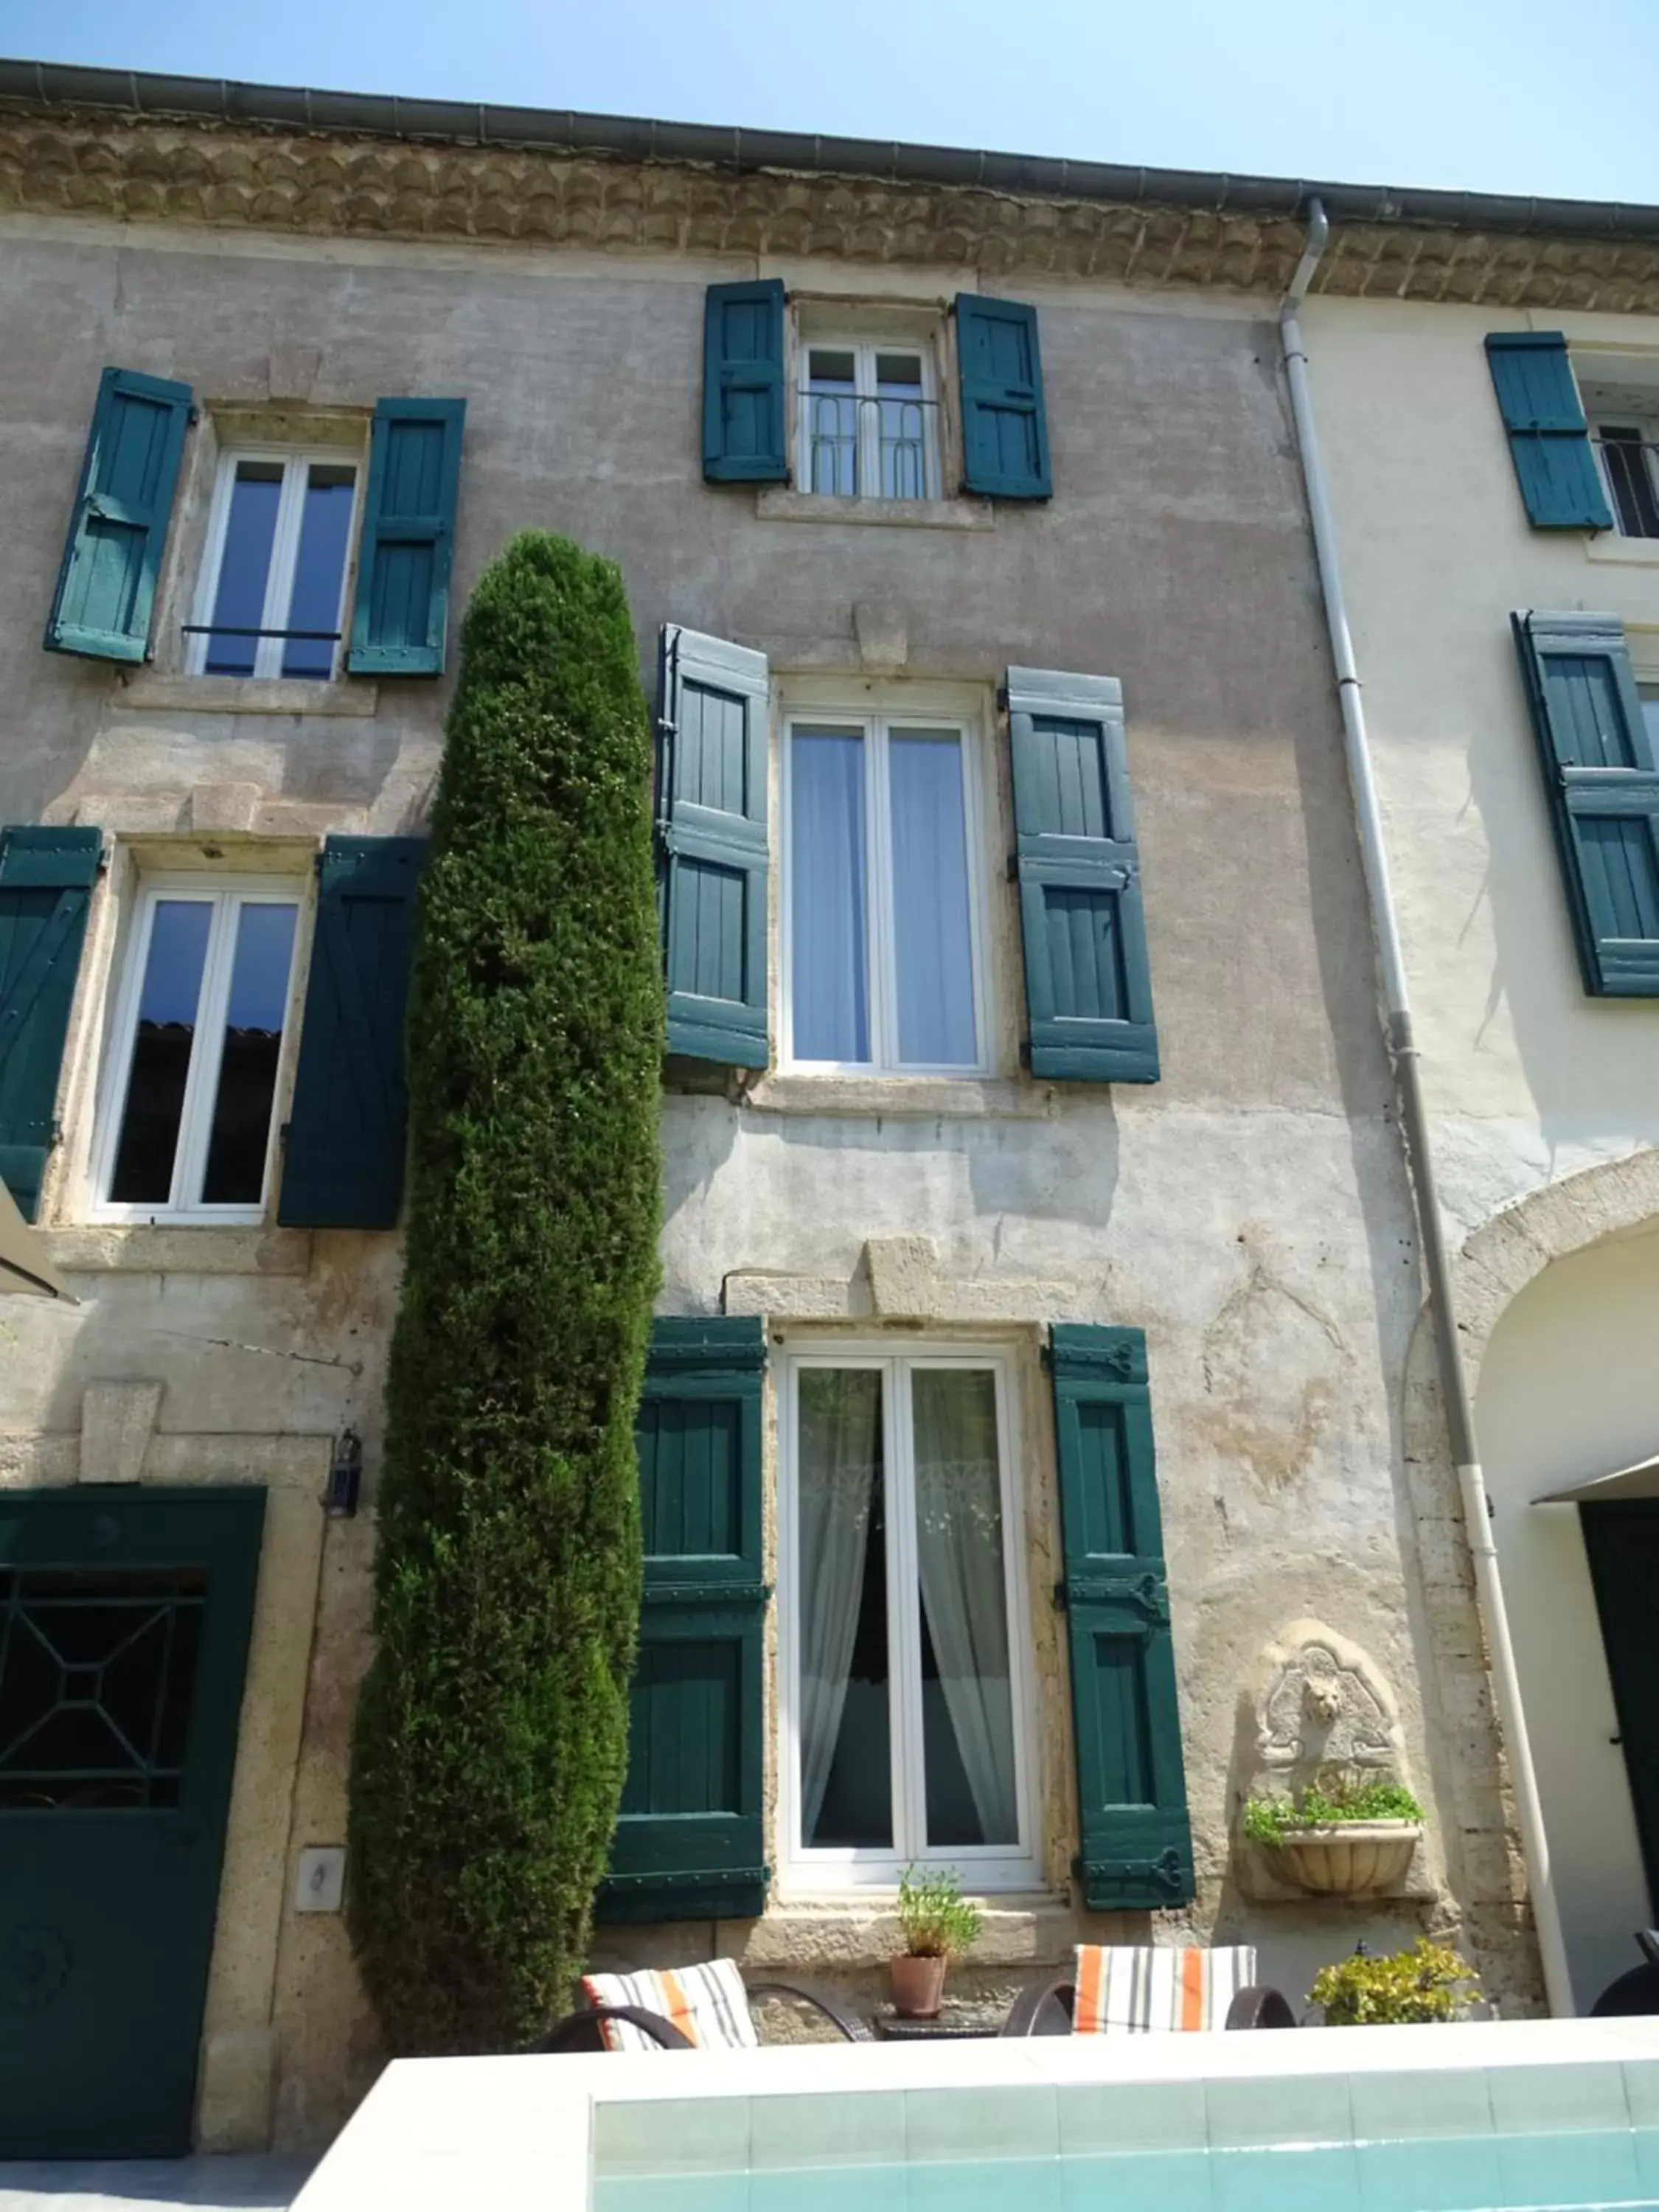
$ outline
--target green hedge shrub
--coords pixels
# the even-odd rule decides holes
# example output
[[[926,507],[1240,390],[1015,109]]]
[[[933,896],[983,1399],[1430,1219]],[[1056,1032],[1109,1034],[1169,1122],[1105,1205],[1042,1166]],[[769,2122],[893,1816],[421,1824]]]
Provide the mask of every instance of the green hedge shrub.
[[[411,1159],[405,1279],[391,1354],[375,1589],[376,1650],[358,1710],[351,1776],[349,1921],[366,1984],[393,2053],[493,2051],[522,2044],[562,2011],[584,1959],[593,1891],[605,1868],[623,1781],[641,1575],[635,1423],[658,1266],[659,1075],[664,1027],[649,811],[650,738],[625,591],[617,568],[545,532],[524,532],[482,576],[468,610],[434,812],[409,1021]]]

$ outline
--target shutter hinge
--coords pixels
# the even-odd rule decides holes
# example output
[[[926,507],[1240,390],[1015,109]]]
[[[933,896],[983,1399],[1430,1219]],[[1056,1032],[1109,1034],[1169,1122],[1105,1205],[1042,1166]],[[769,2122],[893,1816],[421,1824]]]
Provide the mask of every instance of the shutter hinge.
[[[280,1124],[277,1134],[279,1148],[285,1154],[289,1144],[291,1128],[291,1121],[286,1120]]]
[[[1039,1346],[1039,1362],[1041,1371],[1048,1374],[1052,1374],[1054,1367],[1052,1344],[1045,1340]]]
[[[998,711],[1005,714],[1010,712],[1010,693],[1006,684],[998,685],[995,695],[995,702]]]
[[[1007,881],[1011,883],[1018,883],[1019,879],[1019,857],[1017,852],[1009,854],[1006,860],[1006,866]]]
[[[325,854],[320,848],[313,855],[312,866],[314,872],[319,878],[324,870]]]
[[[191,405],[187,413],[187,425],[191,428],[198,427],[201,418],[201,411],[198,406]]]
[[[1069,1593],[1066,1583],[1062,1580],[1055,1582],[1053,1589],[1053,1606],[1056,1612],[1066,1611],[1069,1607]]]

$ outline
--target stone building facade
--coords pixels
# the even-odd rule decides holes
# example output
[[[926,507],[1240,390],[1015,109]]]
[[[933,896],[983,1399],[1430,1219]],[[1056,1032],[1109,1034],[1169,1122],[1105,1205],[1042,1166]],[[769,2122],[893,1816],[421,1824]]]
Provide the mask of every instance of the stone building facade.
[[[890,1888],[905,1856],[956,1863],[985,1893],[985,1932],[957,1986],[989,2003],[1089,1936],[1256,1944],[1263,1978],[1300,1999],[1326,1959],[1419,1930],[1451,1935],[1507,2010],[1538,2002],[1478,1627],[1431,1386],[1408,1393],[1420,1285],[1306,513],[1278,359],[1276,305],[1302,247],[1297,189],[14,68],[0,80],[0,897],[81,930],[43,1118],[20,1136],[39,1182],[37,1220],[82,1303],[4,1317],[0,1469],[20,1528],[79,1512],[66,1542],[121,1555],[148,1510],[194,1492],[264,1497],[239,1719],[225,1732],[216,1922],[173,1978],[191,2029],[195,2128],[215,2148],[325,2139],[378,2062],[334,1889],[351,1711],[366,1656],[383,1370],[398,1283],[385,1190],[350,1226],[351,1198],[294,1192],[344,1143],[384,1182],[395,1102],[307,1057],[357,1020],[336,939],[351,871],[419,838],[454,669],[453,611],[516,528],[563,532],[618,562],[681,763],[691,741],[687,684],[746,714],[714,858],[745,878],[745,981],[712,1015],[699,960],[730,945],[714,927],[672,946],[659,1401],[719,1344],[739,1423],[753,1424],[727,1597],[748,1608],[732,1757],[741,1844],[713,1884],[640,1881],[600,1956],[809,1968],[870,2004],[892,1943]],[[1409,1872],[1389,1894],[1321,1900],[1279,1881],[1238,1836],[1240,1801],[1305,1748],[1283,1714],[1334,1668],[1373,1765],[1408,1779],[1428,1814]],[[1437,198],[1335,203],[1324,295],[1490,294],[1626,307],[1656,285],[1651,246],[1530,232]],[[155,945],[199,930],[192,1005],[234,1039],[249,1035],[259,1133],[249,1189],[210,1204],[213,1103],[166,1089],[165,1036],[192,1020]],[[0,2001],[31,2004],[43,2050],[89,1987],[71,1961],[84,1892],[0,1906]],[[176,431],[176,489],[160,509],[99,490],[100,406],[154,408]],[[1071,1054],[1055,979],[1069,922],[1108,914],[1122,997]],[[401,662],[377,626],[410,544],[449,561],[449,615]],[[917,1500],[940,1465],[972,1468],[983,1528],[978,1569],[945,1574]],[[1125,1453],[1127,1492],[1157,1534],[1079,1532],[1080,1434]],[[105,607],[92,647],[88,545],[154,532],[153,605]],[[1100,820],[1047,821],[1021,744],[1103,764]],[[185,1135],[160,1199],[129,1127],[135,1037],[160,1055],[149,1103]],[[454,501],[386,493],[399,422],[453,468]],[[865,1548],[807,1620],[802,1561],[851,1528]],[[908,900],[957,915],[949,961],[915,965]],[[1032,351],[963,362],[976,319],[1009,310]],[[860,1470],[862,1504],[835,1526],[803,1469]],[[976,1713],[945,1649],[994,1620]],[[319,617],[272,583],[334,543]],[[361,1437],[363,1510],[325,1516],[324,1492]],[[1041,422],[1024,479],[981,410]],[[724,302],[777,319],[742,345],[710,338]],[[781,466],[741,396],[769,391],[785,411]],[[875,1418],[882,1507],[872,1507],[872,1451],[825,1440]],[[697,856],[698,821],[663,805],[670,857]],[[152,1757],[145,1817],[167,1815],[176,1771]]]

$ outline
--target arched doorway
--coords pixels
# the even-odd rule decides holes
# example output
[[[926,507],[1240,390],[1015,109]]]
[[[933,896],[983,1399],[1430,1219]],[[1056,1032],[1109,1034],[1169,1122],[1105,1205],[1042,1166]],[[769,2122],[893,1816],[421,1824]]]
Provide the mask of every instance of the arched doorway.
[[[1659,1218],[1551,1259],[1501,1310],[1480,1358],[1475,1413],[1497,1545],[1577,2008],[1585,2012],[1609,1980],[1638,1960],[1631,1934],[1659,1915],[1659,1769],[1650,1787],[1642,1761],[1659,1759],[1659,1502],[1540,1503],[1550,1494],[1659,1456]]]

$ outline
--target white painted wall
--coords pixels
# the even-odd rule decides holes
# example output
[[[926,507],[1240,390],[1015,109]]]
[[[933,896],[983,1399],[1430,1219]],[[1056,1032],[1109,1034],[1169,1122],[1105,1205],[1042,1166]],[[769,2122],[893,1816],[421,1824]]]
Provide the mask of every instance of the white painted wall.
[[[1508,1307],[1493,1333],[1481,1371],[1477,1405],[1479,1439],[1494,1509],[1494,1528],[1563,1913],[1576,1998],[1584,2010],[1615,1974],[1638,1962],[1631,1932],[1652,1918],[1643,1870],[1611,1692],[1577,1508],[1530,1502],[1569,1481],[1632,1464],[1659,1450],[1659,1227],[1638,1236],[1610,1240],[1553,1264]]]
[[[1611,347],[1659,374],[1659,319],[1317,297],[1304,316],[1317,422],[1325,453],[1447,1206],[1466,1230],[1540,1183],[1659,1140],[1659,1001],[1599,1001],[1583,994],[1510,627],[1511,609],[1606,611],[1633,628],[1639,648],[1659,658],[1659,548],[1588,534],[1536,532],[1526,520],[1483,347],[1488,331],[1561,327],[1571,343]]]

